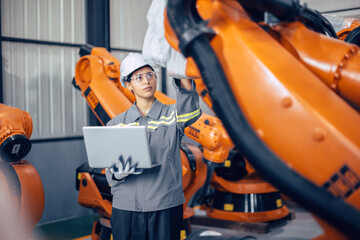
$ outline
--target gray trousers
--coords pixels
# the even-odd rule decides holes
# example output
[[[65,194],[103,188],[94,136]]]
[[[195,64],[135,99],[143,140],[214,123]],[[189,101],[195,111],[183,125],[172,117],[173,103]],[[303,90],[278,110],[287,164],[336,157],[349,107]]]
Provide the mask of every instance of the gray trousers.
[[[112,208],[111,221],[111,225],[113,237],[113,240],[180,240],[180,231],[183,230],[183,206],[181,205],[172,208],[151,212],[136,212],[128,211]]]

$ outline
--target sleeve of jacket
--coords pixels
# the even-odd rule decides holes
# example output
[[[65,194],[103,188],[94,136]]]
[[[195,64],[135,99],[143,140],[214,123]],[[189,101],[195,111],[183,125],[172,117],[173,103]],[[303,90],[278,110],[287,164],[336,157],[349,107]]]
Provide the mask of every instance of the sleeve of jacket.
[[[176,90],[176,118],[178,127],[184,128],[194,123],[200,116],[202,112],[200,108],[199,101],[199,97],[196,91],[196,87],[195,82],[191,79],[192,89],[191,91],[181,87],[180,79],[174,79],[173,84]]]

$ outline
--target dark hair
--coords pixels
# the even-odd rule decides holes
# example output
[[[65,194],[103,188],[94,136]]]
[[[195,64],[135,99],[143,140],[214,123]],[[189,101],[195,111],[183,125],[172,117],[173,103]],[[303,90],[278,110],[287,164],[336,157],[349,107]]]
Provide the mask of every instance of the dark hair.
[[[145,66],[140,67],[136,69],[128,75],[126,79],[124,80],[126,81],[130,81],[132,76],[134,72],[139,71],[137,70],[141,69],[145,67],[149,67],[152,71],[154,71],[153,67],[149,65],[145,65]]]

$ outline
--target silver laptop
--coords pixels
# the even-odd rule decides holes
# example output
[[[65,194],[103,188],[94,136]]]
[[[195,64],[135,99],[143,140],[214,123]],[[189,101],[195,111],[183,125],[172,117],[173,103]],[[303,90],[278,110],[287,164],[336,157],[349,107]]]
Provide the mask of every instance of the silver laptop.
[[[88,159],[89,166],[93,168],[108,168],[118,161],[121,154],[125,162],[131,155],[132,165],[138,162],[137,168],[151,168],[155,166],[151,162],[146,130],[144,126],[121,127],[109,126],[110,127],[101,126],[99,127],[83,127],[84,140]]]

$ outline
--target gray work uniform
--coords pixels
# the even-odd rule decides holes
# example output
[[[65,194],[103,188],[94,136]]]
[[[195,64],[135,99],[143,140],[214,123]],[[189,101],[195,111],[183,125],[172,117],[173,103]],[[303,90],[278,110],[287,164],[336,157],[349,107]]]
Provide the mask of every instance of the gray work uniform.
[[[201,110],[199,106],[199,98],[195,90],[195,84],[192,80],[192,91],[179,87],[179,83],[174,84],[176,91],[176,104],[169,105],[165,105],[161,103],[156,99],[147,115],[143,118],[135,104],[126,111],[115,117],[108,122],[107,126],[112,126],[116,125],[125,126],[146,126],[152,162],[161,165],[150,169],[144,169],[143,173],[136,175],[130,175],[123,181],[117,181],[112,179],[112,175],[108,169],[106,171],[106,177],[111,187],[111,192],[113,196],[113,208],[130,211],[148,212],[166,209],[183,204],[185,200],[183,192],[182,179],[182,166],[180,156],[180,148],[181,140],[184,134],[184,128],[195,122],[201,116]]]

